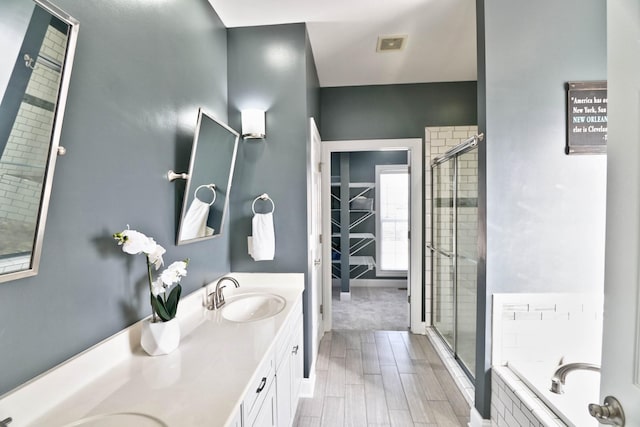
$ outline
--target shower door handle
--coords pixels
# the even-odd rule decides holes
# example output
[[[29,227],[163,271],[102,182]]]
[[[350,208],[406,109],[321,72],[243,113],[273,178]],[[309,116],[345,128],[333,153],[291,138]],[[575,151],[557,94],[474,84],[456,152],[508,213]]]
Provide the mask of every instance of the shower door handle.
[[[591,416],[597,419],[600,424],[612,425],[621,427],[625,427],[625,416],[622,407],[617,399],[611,395],[604,398],[604,405],[592,404],[587,405]]]
[[[435,248],[431,245],[427,245],[427,249],[431,250],[432,252],[436,252],[448,258],[450,258],[454,255],[451,254]]]

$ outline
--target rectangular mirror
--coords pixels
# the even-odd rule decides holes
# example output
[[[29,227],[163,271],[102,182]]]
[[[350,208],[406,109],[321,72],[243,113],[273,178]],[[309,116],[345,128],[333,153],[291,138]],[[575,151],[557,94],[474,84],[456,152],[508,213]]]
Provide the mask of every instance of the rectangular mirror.
[[[0,5],[0,51],[3,57],[0,67],[0,234],[0,282],[36,275],[38,270],[56,158],[64,149],[59,146],[62,122],[79,25],[75,19],[45,0],[38,0],[34,3],[22,0],[1,0]]]
[[[228,210],[229,199],[236,156],[239,134],[228,126],[205,112],[199,109],[183,203],[177,238],[177,245],[199,241],[218,236],[222,233]]]

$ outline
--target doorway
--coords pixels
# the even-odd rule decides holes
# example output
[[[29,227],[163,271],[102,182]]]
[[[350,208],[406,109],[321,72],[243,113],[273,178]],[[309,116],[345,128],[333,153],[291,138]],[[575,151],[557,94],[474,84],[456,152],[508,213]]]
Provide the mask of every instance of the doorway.
[[[423,286],[422,276],[423,240],[422,201],[423,197],[422,178],[422,139],[399,139],[393,140],[323,141],[322,145],[322,206],[323,218],[322,235],[327,237],[322,240],[328,243],[334,233],[332,229],[332,190],[331,170],[335,165],[335,156],[347,153],[376,152],[406,152],[409,175],[408,185],[410,197],[408,217],[409,230],[415,230],[409,241],[409,263],[406,280],[406,298],[408,306],[408,328],[414,333],[425,334],[425,325],[423,315]],[[335,261],[323,263],[323,315],[324,331],[333,330],[332,269],[339,263],[342,271],[350,271],[354,267],[365,271],[365,276],[376,259],[355,259],[359,254],[350,253],[346,244],[341,252],[347,251],[348,255],[343,257],[333,251],[330,244],[324,244],[323,249],[323,259]],[[354,200],[352,196],[366,198],[366,193],[360,194],[354,189],[354,194],[342,201],[348,207],[343,214],[341,224],[349,224],[348,212],[349,208],[348,203]],[[351,298],[352,287],[340,287],[338,302],[347,301]],[[384,303],[385,296],[381,296],[376,310],[367,315],[372,319],[383,316],[380,309],[380,303]],[[347,242],[350,238],[348,227],[340,231]],[[362,217],[374,209],[362,209]],[[365,206],[373,201],[358,199]],[[348,180],[343,187],[348,191]],[[335,196],[333,210],[337,202]],[[337,221],[334,215],[334,223]],[[339,261],[334,258],[340,257]]]

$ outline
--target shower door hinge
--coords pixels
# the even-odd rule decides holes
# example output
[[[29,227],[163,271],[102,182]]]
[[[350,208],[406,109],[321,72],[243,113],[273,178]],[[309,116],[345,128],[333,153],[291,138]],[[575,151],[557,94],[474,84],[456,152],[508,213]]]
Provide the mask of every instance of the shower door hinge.
[[[320,315],[321,314],[323,314],[323,304],[321,304],[319,308]]]
[[[411,295],[408,295],[408,302],[410,305],[411,301]]]
[[[411,233],[409,229],[408,234],[408,239],[411,240]]]
[[[322,162],[319,162],[318,165],[318,172],[320,172],[321,174],[322,170]]]
[[[319,243],[321,244],[323,243],[322,238],[322,234],[320,234],[318,235],[319,239]]]

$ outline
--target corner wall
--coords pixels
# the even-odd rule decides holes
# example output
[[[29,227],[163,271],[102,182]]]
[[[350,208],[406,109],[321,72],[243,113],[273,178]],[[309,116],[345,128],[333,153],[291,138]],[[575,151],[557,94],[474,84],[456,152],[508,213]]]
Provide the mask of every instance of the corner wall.
[[[479,131],[485,133],[485,142],[480,144],[479,161],[480,198],[479,202],[480,240],[478,335],[478,357],[476,407],[485,418],[489,417],[490,386],[491,294],[498,292],[602,292],[604,275],[604,250],[606,157],[601,155],[565,156],[565,85],[567,81],[606,80],[606,2],[602,0],[580,0],[527,2],[505,0],[489,1],[477,0],[478,16],[479,97],[478,101]]]
[[[240,140],[230,208],[232,213],[230,233],[233,237],[230,243],[232,270],[242,272],[292,272],[305,273],[307,290],[309,285],[307,272],[309,267],[308,256],[307,203],[309,144],[309,117],[313,115],[318,123],[318,84],[305,24],[233,28],[228,30],[229,117],[231,126],[241,130],[240,111],[247,108],[260,108],[266,110],[266,138],[262,140]],[[274,223],[276,245],[274,261],[256,261],[248,255],[247,236],[251,235],[252,203],[261,193],[268,193],[275,205]],[[311,359],[311,327],[308,306],[311,297],[310,292],[304,292],[303,301],[305,314],[305,374],[308,375]],[[257,202],[256,211],[261,208]]]

